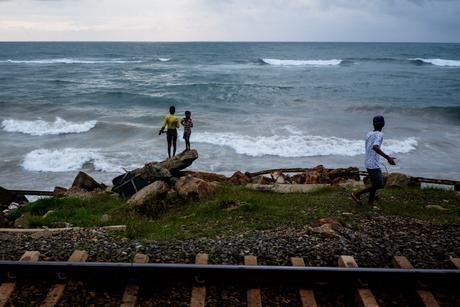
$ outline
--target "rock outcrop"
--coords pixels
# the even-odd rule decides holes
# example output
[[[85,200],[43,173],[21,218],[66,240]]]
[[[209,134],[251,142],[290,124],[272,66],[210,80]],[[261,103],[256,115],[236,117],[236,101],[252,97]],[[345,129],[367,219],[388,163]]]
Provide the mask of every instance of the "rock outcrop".
[[[97,190],[105,190],[106,186],[102,184],[99,183],[90,176],[84,172],[80,171],[76,177],[75,178],[72,184],[72,188],[77,188],[89,192]]]
[[[237,171],[230,177],[229,182],[236,185],[243,185],[247,184],[251,182],[251,179],[245,174],[240,171]]]

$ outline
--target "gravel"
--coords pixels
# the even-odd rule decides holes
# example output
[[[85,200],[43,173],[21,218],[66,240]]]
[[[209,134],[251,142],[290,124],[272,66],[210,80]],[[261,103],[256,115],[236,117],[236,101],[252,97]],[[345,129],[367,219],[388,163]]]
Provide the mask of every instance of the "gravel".
[[[264,265],[290,265],[290,257],[302,257],[307,266],[336,266],[339,255],[352,255],[361,267],[391,267],[391,260],[393,255],[405,255],[416,268],[452,268],[448,256],[460,257],[460,225],[440,225],[412,219],[395,217],[374,216],[356,222],[356,226],[350,228],[344,227],[336,229],[338,236],[333,237],[313,232],[310,226],[263,231],[256,231],[242,235],[216,237],[211,239],[205,238],[164,242],[141,240],[130,240],[99,229],[85,229],[40,235],[0,233],[0,260],[17,260],[27,250],[31,251],[35,250],[41,253],[40,260],[55,261],[65,261],[76,248],[88,251],[89,255],[88,261],[130,262],[136,253],[143,253],[149,256],[151,263],[194,263],[196,253],[208,253],[210,264],[242,264],[244,255],[258,255],[258,263]],[[115,287],[116,291],[100,289],[97,285],[88,286],[77,282],[67,290],[68,298],[74,293],[82,297],[76,304],[117,305],[121,296],[119,286]],[[165,286],[151,291],[141,290],[140,299],[144,305],[165,304],[189,300],[190,286]],[[245,298],[244,289],[224,285],[210,287],[208,291],[210,305],[239,305]],[[272,305],[298,305],[295,289],[263,289],[262,294],[264,301],[272,302]],[[35,292],[21,285],[21,294],[18,290],[13,293],[12,302],[24,302],[24,297],[41,297],[28,292]],[[152,293],[157,294],[157,299],[152,299]],[[42,287],[35,287],[39,291],[43,293]]]

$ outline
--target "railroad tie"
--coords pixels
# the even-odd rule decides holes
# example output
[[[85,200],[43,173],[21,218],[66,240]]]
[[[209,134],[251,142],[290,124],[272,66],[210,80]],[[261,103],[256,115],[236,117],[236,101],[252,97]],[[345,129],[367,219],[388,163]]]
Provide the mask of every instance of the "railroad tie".
[[[8,301],[12,292],[13,292],[16,286],[16,282],[12,281],[7,281],[9,282],[5,282],[0,285],[0,307],[3,307]],[[29,261],[34,262],[38,261],[40,253],[37,251],[27,251],[21,256],[20,261]]]
[[[206,291],[206,287],[204,286],[196,286],[192,288],[190,306],[193,307],[201,307],[205,306]],[[204,265],[208,264],[208,254],[202,253],[200,253],[196,255],[195,264],[200,264]]]
[[[374,307],[379,306],[375,297],[372,292],[369,288],[359,287],[357,290],[356,296],[358,303],[360,306],[369,307]],[[353,256],[347,256],[341,255],[338,260],[338,264],[340,267],[351,268],[357,268],[358,266]]]
[[[122,299],[122,301],[120,305],[122,307],[132,307],[136,306],[139,290],[139,284],[138,284],[134,282],[129,282],[126,286]],[[133,262],[136,263],[147,263],[149,262],[149,258],[148,256],[144,254],[139,253],[134,256]]]
[[[41,305],[41,307],[49,307],[56,306],[62,297],[65,289],[69,281],[63,281],[56,284],[51,287],[45,299]],[[72,254],[67,261],[70,262],[85,262],[88,257],[88,252],[80,250],[75,250]]]
[[[260,288],[251,288],[247,290],[247,306],[252,307],[261,307],[262,305]],[[244,264],[247,265],[257,265],[257,257],[255,256],[245,256],[244,259]]]
[[[299,296],[303,307],[316,307],[317,305],[315,298],[315,296],[313,290],[304,288],[300,288],[299,291]],[[293,266],[305,267],[305,264],[303,258],[297,257],[291,257],[291,262]]]
[[[450,260],[453,265],[458,269],[460,269],[460,258],[458,258],[450,257]]]
[[[417,290],[416,292],[418,297],[421,301],[424,306],[431,307],[438,307],[439,305],[436,299],[433,295],[431,291],[425,290]],[[395,267],[402,269],[414,269],[413,265],[412,265],[406,257],[402,256],[394,256],[393,259],[393,263]]]

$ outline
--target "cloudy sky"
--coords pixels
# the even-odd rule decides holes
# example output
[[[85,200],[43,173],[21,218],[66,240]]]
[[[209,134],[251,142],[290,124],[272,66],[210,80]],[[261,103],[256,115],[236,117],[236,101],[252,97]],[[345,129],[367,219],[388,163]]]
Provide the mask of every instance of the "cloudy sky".
[[[116,41],[385,41],[460,42],[460,0],[0,0],[0,41],[46,40],[50,41],[99,41],[103,40]]]

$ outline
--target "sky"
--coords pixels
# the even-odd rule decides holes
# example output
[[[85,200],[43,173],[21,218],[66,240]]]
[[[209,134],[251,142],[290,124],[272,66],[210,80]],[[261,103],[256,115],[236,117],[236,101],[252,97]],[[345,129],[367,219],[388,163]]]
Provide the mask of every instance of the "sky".
[[[460,42],[460,0],[0,0],[0,41],[353,41],[366,42],[370,41],[389,42]]]

